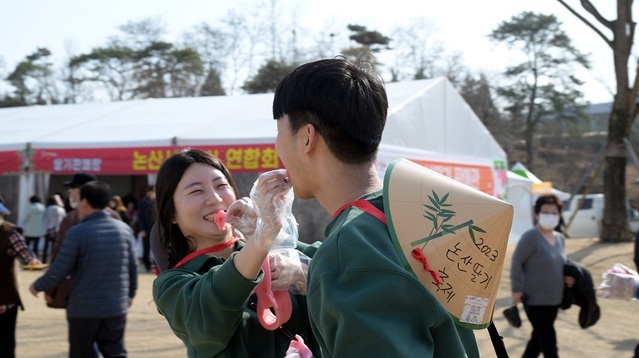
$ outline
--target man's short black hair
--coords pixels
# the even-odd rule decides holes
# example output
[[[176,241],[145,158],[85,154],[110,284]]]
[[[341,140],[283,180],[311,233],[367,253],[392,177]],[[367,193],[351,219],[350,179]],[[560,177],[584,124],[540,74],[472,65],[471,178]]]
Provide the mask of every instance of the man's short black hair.
[[[295,134],[303,125],[312,124],[323,138],[332,154],[341,161],[350,164],[359,164],[371,162],[375,159],[387,116],[388,102],[383,80],[370,64],[361,60],[352,61],[342,57],[320,60],[302,65],[287,75],[279,84],[275,93],[273,105],[273,115],[276,120],[286,114],[289,118],[290,130]]]
[[[94,209],[102,210],[107,207],[111,199],[111,190],[109,185],[105,183],[95,180],[97,181],[91,181],[86,183],[80,187],[80,200],[86,199],[90,206]]]

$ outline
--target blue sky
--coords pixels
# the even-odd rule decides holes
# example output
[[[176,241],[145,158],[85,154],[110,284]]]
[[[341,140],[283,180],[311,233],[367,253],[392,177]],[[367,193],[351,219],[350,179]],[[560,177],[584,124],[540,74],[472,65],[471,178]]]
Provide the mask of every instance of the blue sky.
[[[614,87],[611,50],[584,25],[555,0],[488,0],[482,1],[470,0],[452,1],[430,0],[394,0],[390,2],[374,2],[367,0],[190,0],[185,1],[169,0],[22,0],[4,2],[0,18],[0,52],[5,68],[0,67],[0,75],[4,75],[26,56],[40,46],[49,48],[60,61],[73,55],[89,51],[94,47],[104,45],[108,36],[117,34],[117,26],[129,21],[137,21],[150,17],[161,17],[167,26],[167,41],[175,41],[186,30],[201,22],[218,22],[229,8],[240,6],[259,10],[258,5],[275,1],[284,8],[295,8],[298,15],[295,20],[312,31],[332,26],[343,28],[349,23],[356,23],[384,32],[415,17],[431,18],[436,25],[437,35],[447,50],[461,52],[466,66],[474,70],[482,70],[496,73],[502,71],[514,54],[487,41],[486,35],[501,22],[525,10],[554,15],[564,22],[564,28],[580,50],[591,54],[593,69],[581,77],[588,82],[583,89],[589,101],[598,102],[612,100],[608,88]],[[607,0],[592,0],[605,16],[614,16],[614,2]],[[575,8],[580,8],[579,0],[568,0]]]

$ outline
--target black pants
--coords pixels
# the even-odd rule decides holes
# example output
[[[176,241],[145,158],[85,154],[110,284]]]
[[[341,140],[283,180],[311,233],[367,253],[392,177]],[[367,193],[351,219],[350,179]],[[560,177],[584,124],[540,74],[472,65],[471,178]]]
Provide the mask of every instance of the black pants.
[[[142,239],[143,249],[143,253],[142,257],[143,263],[147,272],[151,272],[151,268],[150,249],[150,232],[147,232],[145,236]]]
[[[101,319],[86,319],[68,318],[69,330],[69,341],[70,347],[69,354],[69,358],[99,358],[98,349],[104,358],[124,358],[127,356],[124,338],[126,322],[126,315]]]
[[[13,358],[15,357],[15,335],[16,325],[18,306],[15,306],[4,313],[0,314],[0,357]]]
[[[35,255],[36,257],[40,257],[38,255],[38,249],[40,238],[41,237],[33,237],[25,236],[25,240],[26,244],[32,251]]]
[[[538,357],[541,352],[545,358],[558,358],[558,352],[556,334],[554,327],[554,323],[558,313],[558,306],[530,306],[524,304],[525,311],[533,329],[530,339],[521,358],[531,358]]]
[[[53,248],[53,245],[55,241],[58,232],[53,229],[50,229],[45,236],[44,249],[43,248],[42,258],[41,262],[46,263],[47,261],[48,255],[48,251]]]

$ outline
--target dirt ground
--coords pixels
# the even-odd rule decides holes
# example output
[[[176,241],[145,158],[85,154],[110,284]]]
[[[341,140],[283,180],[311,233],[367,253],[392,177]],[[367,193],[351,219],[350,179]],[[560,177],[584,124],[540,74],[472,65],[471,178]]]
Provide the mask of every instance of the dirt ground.
[[[560,311],[556,326],[561,357],[632,357],[634,348],[639,338],[639,301],[605,300],[598,294],[598,300],[602,313],[596,325],[585,330],[580,328],[577,320],[579,308],[575,306],[565,311]],[[17,342],[17,358],[59,358],[67,356],[67,328],[64,310],[46,308],[42,298],[36,299],[28,291],[28,285],[43,273],[36,271],[21,271],[21,294],[27,310],[18,313]],[[186,357],[185,350],[181,342],[172,333],[163,317],[158,314],[152,301],[151,287],[154,276],[142,272],[138,293],[128,317],[126,343],[130,357]],[[603,244],[596,239],[568,239],[567,250],[570,258],[582,263],[592,272],[597,286],[601,281],[601,273],[619,261],[633,268],[632,259],[633,243]],[[494,322],[503,338],[510,357],[520,357],[527,342],[531,329],[522,310],[523,327],[516,329],[508,325],[500,312],[510,304],[509,274],[510,255],[515,245],[510,245],[496,305]],[[487,331],[482,330],[475,332],[483,358],[495,356]]]

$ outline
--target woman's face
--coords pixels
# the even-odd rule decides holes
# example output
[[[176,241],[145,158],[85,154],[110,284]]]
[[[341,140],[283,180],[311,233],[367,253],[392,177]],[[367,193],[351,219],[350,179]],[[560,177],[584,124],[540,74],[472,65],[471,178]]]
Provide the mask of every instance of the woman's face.
[[[545,214],[550,215],[554,215],[558,216],[559,214],[559,210],[557,206],[553,204],[543,204],[540,208],[540,212],[536,215],[541,215]]]
[[[222,237],[226,236],[230,228],[227,224],[223,230],[218,229],[214,221],[215,214],[220,210],[226,210],[236,199],[233,189],[222,172],[215,168],[201,163],[195,163],[187,169],[178,184],[173,196],[175,207],[175,214],[174,221],[186,237],[196,239]]]

